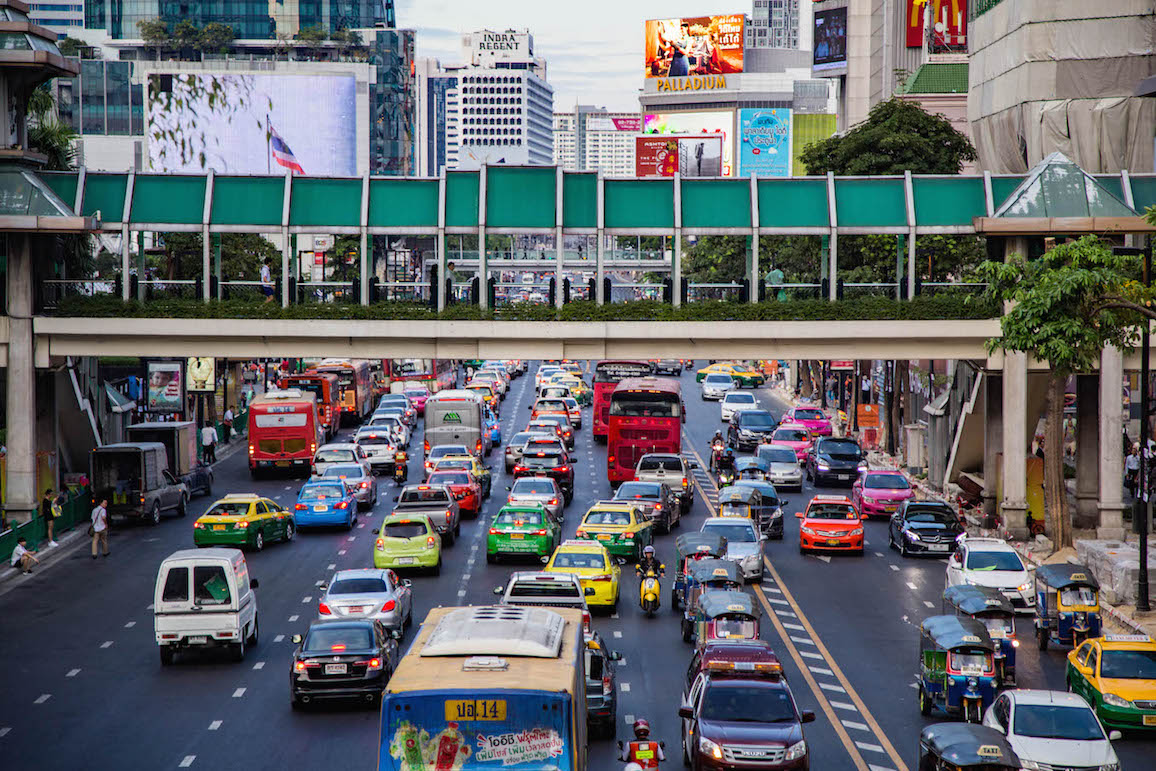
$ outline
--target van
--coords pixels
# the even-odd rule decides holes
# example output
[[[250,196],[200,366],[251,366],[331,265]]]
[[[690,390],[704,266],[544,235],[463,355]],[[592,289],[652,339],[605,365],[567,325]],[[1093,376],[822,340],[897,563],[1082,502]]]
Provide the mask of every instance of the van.
[[[488,432],[484,431],[483,397],[474,390],[441,390],[426,402],[423,454],[428,457],[433,449],[442,445],[465,445],[476,457],[483,458],[492,445]]]
[[[90,454],[89,477],[91,481],[94,501],[109,500],[109,516],[139,519],[151,525],[159,524],[162,511],[174,511],[178,517],[186,516],[189,497],[189,486],[177,480],[169,470],[169,463],[165,444],[158,442],[128,442],[106,445],[93,449]]]
[[[240,550],[230,548],[183,549],[173,553],[162,562],[158,572],[154,594],[154,630],[162,665],[172,664],[176,653],[198,649],[228,647],[236,661],[243,660],[246,644],[255,645],[258,637],[257,599],[253,590],[259,586],[257,580],[249,578],[245,557]]]

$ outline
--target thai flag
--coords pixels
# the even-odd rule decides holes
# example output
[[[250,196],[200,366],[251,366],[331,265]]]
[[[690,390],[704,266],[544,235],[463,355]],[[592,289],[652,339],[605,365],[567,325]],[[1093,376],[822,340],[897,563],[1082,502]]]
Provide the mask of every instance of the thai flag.
[[[291,150],[287,144],[272,127],[270,123],[269,129],[271,134],[270,147],[273,158],[278,164],[296,173],[304,174],[304,171]]]

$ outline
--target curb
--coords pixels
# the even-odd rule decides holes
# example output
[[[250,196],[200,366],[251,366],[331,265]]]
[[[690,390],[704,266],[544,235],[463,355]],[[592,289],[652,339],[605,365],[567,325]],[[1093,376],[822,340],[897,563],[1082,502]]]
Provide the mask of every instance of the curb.
[[[40,562],[33,569],[32,580],[50,567],[62,561],[92,541],[79,524],[71,530],[60,535],[58,546],[36,552]],[[18,570],[8,567],[0,573],[0,597],[18,587],[26,579]]]

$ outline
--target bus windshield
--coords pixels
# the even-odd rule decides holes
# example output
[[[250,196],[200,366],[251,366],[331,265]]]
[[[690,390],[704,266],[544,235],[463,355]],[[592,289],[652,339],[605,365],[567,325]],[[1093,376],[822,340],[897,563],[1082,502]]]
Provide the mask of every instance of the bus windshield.
[[[611,397],[610,416],[631,417],[647,417],[678,418],[682,416],[682,408],[678,395],[667,393],[658,393],[629,391],[615,394]]]

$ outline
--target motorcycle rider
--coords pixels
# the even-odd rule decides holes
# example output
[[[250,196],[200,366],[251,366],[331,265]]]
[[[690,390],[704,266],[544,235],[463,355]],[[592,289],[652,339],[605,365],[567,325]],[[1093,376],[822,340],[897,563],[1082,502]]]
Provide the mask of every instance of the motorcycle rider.
[[[714,470],[720,474],[725,471],[734,472],[735,455],[734,450],[729,447],[725,447],[719,457],[718,467]]]
[[[643,551],[643,556],[636,565],[636,573],[640,578],[646,575],[649,570],[653,570],[656,576],[664,576],[664,565],[655,557],[655,548],[651,545],[647,545]]]
[[[395,452],[394,457],[394,476],[395,482],[400,483],[406,481],[408,469],[407,467],[408,455],[404,449],[398,447]]]
[[[718,460],[721,456],[725,447],[725,442],[721,430],[716,430],[715,434],[709,443],[708,448],[710,452],[710,471],[718,471]]]
[[[662,743],[649,740],[650,726],[648,721],[644,719],[637,719],[633,725],[635,739],[625,746],[619,741],[620,754],[619,760],[636,764],[642,769],[658,769],[660,761],[666,761]]]

